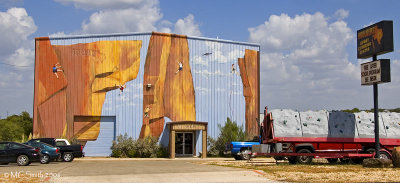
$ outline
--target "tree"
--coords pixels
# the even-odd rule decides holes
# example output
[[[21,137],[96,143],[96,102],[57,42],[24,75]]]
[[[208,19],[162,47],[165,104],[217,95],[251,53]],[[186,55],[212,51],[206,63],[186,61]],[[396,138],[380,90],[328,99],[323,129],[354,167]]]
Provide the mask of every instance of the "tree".
[[[218,155],[222,156],[228,142],[235,141],[245,141],[246,135],[243,129],[243,126],[238,126],[236,122],[234,121],[230,121],[232,120],[228,117],[226,121],[224,126],[218,125],[219,131],[220,129],[220,134],[216,140],[214,144],[210,144],[210,152],[214,152],[218,153]]]
[[[31,132],[32,134],[33,125],[32,127],[33,121],[28,112],[23,112],[19,115],[14,115],[10,116],[5,119],[1,119],[0,122],[0,140],[3,141],[19,141],[23,140],[23,136],[27,138]]]

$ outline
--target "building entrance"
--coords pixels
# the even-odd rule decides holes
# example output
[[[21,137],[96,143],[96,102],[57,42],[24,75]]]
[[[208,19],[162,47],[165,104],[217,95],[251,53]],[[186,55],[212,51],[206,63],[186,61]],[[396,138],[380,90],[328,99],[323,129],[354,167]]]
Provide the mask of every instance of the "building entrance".
[[[192,132],[177,132],[175,138],[175,150],[176,156],[193,156],[193,140],[194,140]]]

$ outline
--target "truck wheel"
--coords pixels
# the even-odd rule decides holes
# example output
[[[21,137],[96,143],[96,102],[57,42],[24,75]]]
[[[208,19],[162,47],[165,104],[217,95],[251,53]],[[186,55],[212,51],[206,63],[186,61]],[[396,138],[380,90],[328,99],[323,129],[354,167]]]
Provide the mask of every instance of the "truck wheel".
[[[298,163],[303,164],[308,164],[312,162],[313,156],[297,156],[296,159]],[[308,149],[300,149],[300,150],[296,152],[298,153],[310,153],[312,152]]]
[[[380,151],[380,159],[386,159],[391,160],[391,159],[390,155],[386,152],[384,151]]]
[[[338,161],[338,158],[327,158],[327,161],[332,164],[335,163],[339,162]]]
[[[296,157],[292,156],[294,157],[288,157],[288,160],[290,164],[296,164],[297,162]]]
[[[43,164],[48,164],[50,161],[50,157],[48,155],[44,154],[40,157],[40,163]]]
[[[62,157],[63,161],[67,162],[71,162],[74,158],[73,154],[69,152],[67,152],[63,154]]]
[[[29,165],[29,157],[25,155],[19,155],[17,158],[17,165],[20,166],[25,166]]]
[[[249,152],[250,154],[251,152],[252,151],[245,149],[247,150],[241,150],[241,155],[240,155],[242,160],[249,160],[250,158]]]

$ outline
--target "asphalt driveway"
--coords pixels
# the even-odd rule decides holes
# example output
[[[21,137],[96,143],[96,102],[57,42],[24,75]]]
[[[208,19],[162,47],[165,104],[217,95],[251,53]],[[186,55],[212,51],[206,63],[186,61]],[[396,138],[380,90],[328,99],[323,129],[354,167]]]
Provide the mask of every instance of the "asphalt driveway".
[[[34,163],[29,166],[24,167],[16,166],[16,164],[12,164],[5,166],[0,166],[0,177],[6,178],[17,175],[17,173],[26,174],[29,176],[38,176],[42,181],[55,182],[93,182],[97,183],[104,182],[158,182],[275,182],[263,177],[261,172],[246,169],[225,167],[201,164],[206,160],[196,158],[174,159],[176,160],[163,159],[125,159],[103,158],[81,158],[69,163],[63,162],[52,162],[49,164],[43,164]]]

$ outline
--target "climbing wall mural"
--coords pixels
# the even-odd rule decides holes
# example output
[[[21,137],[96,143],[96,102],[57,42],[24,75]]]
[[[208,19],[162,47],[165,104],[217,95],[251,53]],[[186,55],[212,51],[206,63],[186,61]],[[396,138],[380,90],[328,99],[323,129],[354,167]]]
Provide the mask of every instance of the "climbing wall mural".
[[[250,138],[258,133],[259,99],[259,46],[254,44],[204,38],[194,38],[181,35],[158,33],[154,33],[83,36],[75,36],[59,38],[36,38],[34,118],[34,136],[39,137],[74,137],[82,141],[96,141],[101,133],[100,124],[101,118],[115,119],[114,135],[126,134],[134,139],[147,136],[160,137],[160,142],[165,144],[168,136],[167,122],[182,121],[197,121],[208,122],[208,128],[209,135],[215,138],[219,135],[218,125],[223,125],[228,117],[243,127]]]
[[[64,45],[51,46],[49,39],[43,38],[38,40],[36,46],[35,85],[34,113],[35,117],[34,134],[39,136],[52,137],[58,137],[62,136],[71,137],[73,136],[81,140],[95,140],[99,132],[99,123],[103,104],[106,92],[117,89],[128,81],[135,79],[138,73],[140,61],[139,53],[141,46],[141,41],[101,41],[84,44]]]
[[[151,36],[144,69],[143,95],[144,93],[143,106],[144,115],[143,120],[143,125],[140,133],[140,137],[149,136],[149,135],[159,137],[163,130],[164,124],[164,117],[168,117],[172,121],[196,121],[195,98],[192,75],[189,60],[189,51],[187,38],[183,36],[168,36],[155,34]]]

